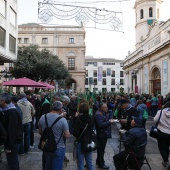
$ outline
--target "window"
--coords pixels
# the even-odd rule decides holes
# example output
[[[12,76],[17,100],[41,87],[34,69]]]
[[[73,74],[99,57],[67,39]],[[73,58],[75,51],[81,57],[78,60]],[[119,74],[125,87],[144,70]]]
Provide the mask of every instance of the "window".
[[[125,65],[122,63],[120,63],[120,67],[123,67]]]
[[[94,78],[94,85],[97,85],[97,78]]]
[[[111,92],[115,92],[115,88],[111,88]]]
[[[0,27],[0,46],[5,47],[5,43],[6,31]]]
[[[107,89],[106,88],[102,88],[102,92],[107,92]]]
[[[88,85],[88,78],[86,78],[85,81],[85,85]]]
[[[91,65],[96,66],[97,66],[97,62],[85,62],[85,66]]]
[[[12,36],[10,34],[9,39],[9,50],[14,53],[15,53],[16,45],[16,39]]]
[[[69,43],[74,43],[74,38],[69,38]]]
[[[88,77],[88,70],[86,70],[86,77]]]
[[[122,71],[120,71],[120,77],[124,77],[124,72]]]
[[[68,69],[71,70],[75,70],[75,58],[69,58],[68,61]]]
[[[142,8],[140,11],[140,19],[143,19],[144,17],[144,13]]]
[[[2,14],[2,16],[6,17],[6,1],[4,0],[0,0],[0,14]]]
[[[106,70],[103,70],[103,77],[106,77]]]
[[[153,10],[151,6],[149,9],[149,17],[153,17]]]
[[[159,11],[159,7],[157,10],[157,18],[161,17],[160,16]]]
[[[47,44],[48,42],[48,38],[42,38],[42,44]]]
[[[28,44],[29,42],[29,38],[24,38],[24,44]]]
[[[112,71],[112,73],[111,77],[115,77],[115,71]]]
[[[120,79],[120,85],[124,85],[124,80],[122,79]]]
[[[111,85],[115,85],[115,79],[111,79]]]
[[[16,24],[16,14],[12,8],[10,8],[10,22],[15,28]]]
[[[93,88],[93,92],[99,91],[98,90],[98,88]]]
[[[97,70],[93,70],[93,77],[97,77]]]
[[[22,43],[22,39],[20,38],[18,38],[18,44]]]
[[[102,83],[102,85],[106,85],[106,78],[103,78]]]
[[[104,62],[101,64],[106,65],[115,65],[115,63],[108,63]]]

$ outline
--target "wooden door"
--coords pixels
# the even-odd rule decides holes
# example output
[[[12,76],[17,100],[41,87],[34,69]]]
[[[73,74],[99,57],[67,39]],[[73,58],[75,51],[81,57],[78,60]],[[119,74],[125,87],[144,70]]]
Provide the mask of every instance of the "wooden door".
[[[153,93],[156,94],[160,94],[161,92],[161,80],[159,79],[155,80],[153,82]]]

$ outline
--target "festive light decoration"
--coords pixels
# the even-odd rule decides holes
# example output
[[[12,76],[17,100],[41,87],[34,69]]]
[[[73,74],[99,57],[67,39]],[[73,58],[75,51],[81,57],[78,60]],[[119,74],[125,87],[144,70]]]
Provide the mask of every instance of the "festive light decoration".
[[[111,29],[115,31],[122,31],[122,29],[123,25],[120,16],[121,13],[122,15],[122,12],[118,12],[109,10],[104,9],[106,8],[101,9],[94,7],[89,7],[83,6],[73,5],[72,6],[73,2],[67,3],[58,2],[50,0],[42,0],[38,2],[38,15],[39,19],[42,23],[49,24],[53,19],[54,18],[64,21],[65,20],[70,20],[75,19],[76,22],[80,25],[86,26],[89,22],[93,22],[94,23],[93,27],[96,28],[96,24],[102,25],[105,26],[106,24],[110,25]]]

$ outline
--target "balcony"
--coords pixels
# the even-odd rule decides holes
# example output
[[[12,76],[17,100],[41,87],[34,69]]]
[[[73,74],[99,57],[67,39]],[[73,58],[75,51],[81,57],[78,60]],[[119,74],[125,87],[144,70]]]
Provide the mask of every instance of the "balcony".
[[[76,67],[68,67],[68,70],[76,70]]]

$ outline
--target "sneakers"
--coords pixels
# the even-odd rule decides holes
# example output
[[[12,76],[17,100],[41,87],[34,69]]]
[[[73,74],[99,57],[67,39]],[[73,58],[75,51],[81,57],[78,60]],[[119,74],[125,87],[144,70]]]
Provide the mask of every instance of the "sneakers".
[[[30,144],[30,149],[34,149],[34,144],[32,147]]]
[[[167,167],[169,163],[170,162],[164,162],[163,160],[162,165],[165,167]]]

